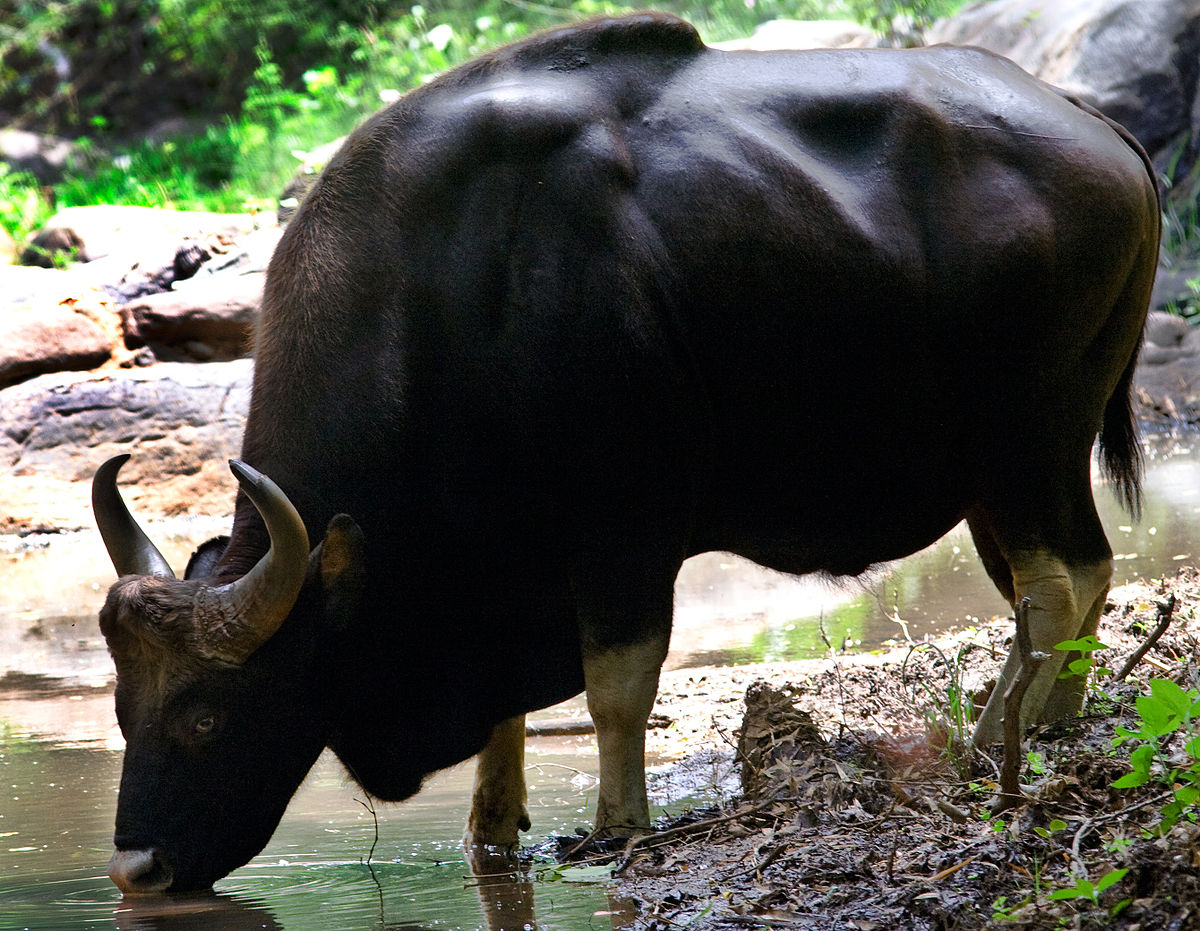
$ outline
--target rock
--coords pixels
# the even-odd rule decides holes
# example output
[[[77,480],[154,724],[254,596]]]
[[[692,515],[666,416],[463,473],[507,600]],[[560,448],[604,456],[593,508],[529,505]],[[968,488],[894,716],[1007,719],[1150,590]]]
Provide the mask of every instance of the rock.
[[[101,365],[111,357],[111,338],[102,328],[82,313],[78,313],[69,305],[55,305],[47,308],[11,310],[0,314],[0,388],[42,373],[70,370],[87,370]]]
[[[251,335],[261,306],[265,274],[256,272],[243,275],[236,274],[216,275],[174,290],[146,296],[130,302],[122,308],[122,319],[126,335],[126,343],[131,349],[148,343],[159,358],[169,357],[171,348],[191,356],[234,358],[249,354]]]
[[[981,46],[1006,56],[1028,71],[1099,108],[1102,112],[1126,126],[1155,158],[1160,170],[1184,146],[1181,175],[1187,172],[1200,150],[1200,0],[996,0],[970,6],[956,15],[936,23],[927,34],[927,41]]]
[[[0,129],[0,161],[6,162],[12,170],[32,174],[41,184],[53,184],[62,180],[67,169],[76,166],[84,166],[94,157],[93,153],[64,138],[9,128]]]
[[[870,30],[852,21],[838,20],[816,21],[774,20],[758,25],[751,37],[712,44],[716,47],[727,50],[758,50],[763,51],[788,49],[849,48],[869,47],[875,45],[878,37]]]
[[[95,470],[104,460],[123,451],[135,454],[121,474],[125,498],[147,517],[231,514],[236,488],[225,462],[239,453],[252,376],[250,359],[226,363],[157,365],[146,369],[112,370],[97,373],[45,375],[0,391],[0,533],[26,532],[34,528],[92,528],[89,485]]]
[[[250,359],[205,365],[166,363],[143,369],[113,370],[94,373],[44,375],[0,391],[0,472],[13,477],[43,476],[78,481],[88,480],[102,461],[121,452],[137,453],[121,475],[124,481],[150,480],[166,476],[194,474],[205,461],[221,463],[238,454],[248,404],[253,367]]]
[[[66,253],[85,263],[109,256],[119,256],[132,263],[141,262],[160,268],[173,265],[175,251],[181,240],[225,234],[231,237],[251,232],[261,226],[274,226],[274,214],[224,214],[124,206],[70,207],[55,214],[34,237],[22,256],[23,264],[51,266],[55,255]]]
[[[1192,328],[1185,319],[1177,315],[1155,311],[1148,315],[1144,330],[1144,338],[1146,346],[1154,346],[1162,348],[1178,348]]]
[[[1154,285],[1150,306],[1156,310],[1162,310],[1173,304],[1179,307],[1189,304],[1194,306],[1200,298],[1200,262],[1193,259],[1181,261],[1173,267],[1160,266]]]
[[[1183,317],[1153,310],[1148,316],[1144,334],[1144,341],[1134,379],[1135,396],[1139,406],[1139,416],[1146,420],[1163,422],[1171,425],[1200,423],[1200,339],[1200,327],[1189,323]]]

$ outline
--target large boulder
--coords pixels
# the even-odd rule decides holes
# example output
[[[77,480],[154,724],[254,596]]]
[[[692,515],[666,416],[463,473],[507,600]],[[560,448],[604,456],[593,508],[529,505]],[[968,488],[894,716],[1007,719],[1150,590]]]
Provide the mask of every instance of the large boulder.
[[[238,454],[248,406],[253,365],[249,359],[209,364],[164,363],[144,369],[112,370],[92,373],[44,375],[0,391],[0,532],[47,526],[87,526],[87,485],[98,465],[122,451],[135,454],[121,477],[132,484],[133,498],[155,514],[222,513],[233,503],[225,462]]]
[[[243,275],[235,274],[208,276],[193,284],[135,299],[121,308],[127,344],[133,347],[149,344],[158,359],[167,359],[176,356],[204,361],[242,357],[249,354],[253,329],[261,306],[265,276],[261,271]]]
[[[1183,317],[1156,311],[1149,314],[1144,334],[1144,341],[1135,375],[1135,389],[1141,419],[1173,425],[1200,423],[1200,327],[1190,325]]]
[[[930,28],[926,41],[980,46],[1007,56],[1028,71],[1091,104],[1126,127],[1138,138],[1163,170],[1177,155],[1185,172],[1200,153],[1200,0],[996,0],[973,4]]]
[[[96,158],[96,152],[92,149],[87,149],[67,139],[55,136],[11,128],[2,128],[0,132],[0,162],[6,163],[13,171],[29,173],[43,184],[53,184],[61,181],[69,168],[85,166]]]
[[[179,211],[144,207],[103,205],[67,208],[55,214],[33,238],[21,258],[24,264],[49,266],[61,255],[84,263],[111,256],[161,267],[172,264],[180,240],[225,234],[232,237],[249,233],[261,227],[275,225],[274,214],[224,214],[193,211]]]
[[[110,334],[92,317],[68,304],[59,304],[41,310],[21,309],[0,313],[0,389],[38,374],[70,370],[86,370],[100,366],[110,358],[112,343]]]
[[[139,466],[129,468],[130,478],[137,476],[139,468],[162,474],[194,472],[201,461],[214,458],[222,461],[237,454],[248,403],[253,367],[249,359],[203,365],[168,362],[143,369],[117,369],[85,374],[44,375],[0,392],[0,466],[17,475],[44,473],[77,480],[88,479],[100,460],[137,446]]]

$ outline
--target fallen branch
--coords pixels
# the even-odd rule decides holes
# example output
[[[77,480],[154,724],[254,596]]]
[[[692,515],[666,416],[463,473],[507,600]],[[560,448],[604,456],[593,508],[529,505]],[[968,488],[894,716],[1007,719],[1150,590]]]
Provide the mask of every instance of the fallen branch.
[[[776,844],[750,868],[727,877],[721,882],[730,883],[748,877],[758,876],[779,858],[791,845],[785,841]]]
[[[1156,603],[1158,614],[1158,623],[1147,639],[1138,648],[1114,676],[1114,681],[1123,681],[1166,631],[1172,621],[1176,604],[1176,594],[1172,591],[1165,601],[1160,601]]]
[[[700,833],[725,823],[742,819],[778,803],[798,800],[785,797],[772,797],[750,806],[742,807],[728,814],[698,821],[657,832],[633,836],[629,840],[613,868],[613,876],[619,875],[632,861],[632,855],[637,848],[656,846],[677,836]],[[614,856],[610,853],[586,859],[582,862],[601,862]],[[592,836],[588,837],[569,853],[573,853],[583,847]]]
[[[1030,598],[1021,599],[1015,610],[1016,626],[1015,648],[1021,661],[1018,673],[1004,694],[1004,751],[1000,776],[1000,793],[992,805],[991,811],[994,816],[1024,803],[1024,797],[1020,790],[1019,775],[1022,756],[1021,708],[1024,695],[1036,677],[1039,669],[1049,654],[1033,650],[1029,629]]]

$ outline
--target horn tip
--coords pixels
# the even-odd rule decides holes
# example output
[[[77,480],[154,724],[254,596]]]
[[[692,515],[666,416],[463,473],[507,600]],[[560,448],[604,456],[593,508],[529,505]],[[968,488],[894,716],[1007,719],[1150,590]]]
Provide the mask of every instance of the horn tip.
[[[121,453],[109,458],[96,469],[97,473],[108,471],[115,473],[120,470],[123,465],[131,459],[131,453]]]
[[[261,474],[241,460],[231,458],[228,462],[230,470],[239,482],[247,482],[257,483],[261,476]]]

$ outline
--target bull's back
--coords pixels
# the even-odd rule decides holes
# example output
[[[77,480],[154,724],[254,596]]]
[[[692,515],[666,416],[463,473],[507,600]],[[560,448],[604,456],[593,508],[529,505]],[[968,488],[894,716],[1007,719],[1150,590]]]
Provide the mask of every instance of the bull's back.
[[[770,55],[705,54],[665,92],[641,130],[662,129],[647,141],[641,201],[655,213],[671,254],[685,267],[681,315],[713,424],[714,476],[746,476],[746,481],[715,480],[709,545],[736,548],[739,533],[758,539],[774,523],[780,536],[825,540],[848,520],[883,524],[897,554],[939,536],[967,510],[997,464],[989,452],[1002,436],[1036,446],[1069,431],[1072,451],[1089,448],[1141,331],[1141,311],[1117,299],[1151,252],[1157,213],[1154,188],[1140,155],[1107,124],[1005,61],[980,51],[947,48],[917,51],[813,52]],[[656,160],[658,146],[684,152]],[[896,526],[912,527],[912,539],[899,539]],[[882,552],[867,538],[861,550]],[[853,528],[856,543],[871,532]]]
[[[866,499],[869,512],[902,522],[913,515],[895,510],[914,484],[954,488],[918,535],[934,535],[968,503],[984,439],[1017,428],[1036,431],[1068,414],[1089,444],[1142,324],[1106,318],[1144,248],[1156,215],[1152,185],[1137,154],[1106,124],[994,55],[968,50],[727,53],[704,49],[687,26],[661,16],[558,33],[444,77],[382,114],[353,138],[296,220],[296,240],[320,241],[323,226],[385,240],[338,251],[346,270],[308,283],[308,312],[343,321],[344,333],[379,326],[404,335],[375,365],[381,386],[410,411],[404,426],[446,432],[438,441],[403,448],[438,448],[443,472],[459,460],[464,482],[473,481],[479,457],[511,460],[500,476],[557,475],[577,476],[567,495],[621,473],[645,475],[655,491],[705,500],[699,546],[722,545],[742,529],[802,535],[839,519],[840,501]],[[370,300],[331,288],[355,280]],[[373,193],[347,194],[364,177]]]

